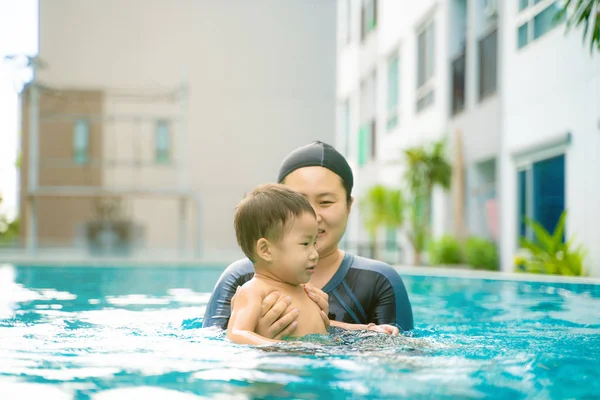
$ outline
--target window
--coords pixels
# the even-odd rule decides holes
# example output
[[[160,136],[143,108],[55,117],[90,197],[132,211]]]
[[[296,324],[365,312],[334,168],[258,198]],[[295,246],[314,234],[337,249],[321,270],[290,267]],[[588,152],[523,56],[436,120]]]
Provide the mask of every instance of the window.
[[[77,119],[74,124],[73,139],[73,148],[74,162],[77,164],[84,164],[88,163],[89,139],[89,121],[86,119]]]
[[[525,223],[525,216],[540,223],[547,231],[552,232],[555,228],[561,214],[565,208],[565,154],[535,162],[518,171],[518,228],[519,237],[524,236],[534,240],[533,233]]]
[[[350,105],[350,100],[346,100],[346,101],[342,103],[341,109],[340,122],[340,131],[341,147],[343,150],[343,154],[347,157],[349,156],[350,148],[350,118],[351,114]]]
[[[521,11],[529,7],[529,0],[519,0],[519,11]]]
[[[465,104],[465,85],[466,63],[466,55],[464,51],[453,60],[451,65],[452,73],[452,114],[454,115],[459,113],[464,110]]]
[[[377,0],[363,0],[363,4],[361,14],[361,40],[363,40],[373,31],[374,31],[377,25]]]
[[[558,12],[561,10],[556,1],[554,4],[546,8],[534,17],[533,22],[533,40],[537,39],[549,31],[561,22],[563,21],[556,19]]]
[[[377,146],[376,123],[375,119],[372,120],[362,125],[359,132],[359,153],[358,162],[359,166],[364,166],[369,160],[375,160],[377,155]]]
[[[434,73],[434,39],[435,29],[433,21],[426,25],[419,31],[417,41],[417,111],[420,111],[432,104],[434,98],[431,84]]]
[[[522,11],[529,7],[544,1],[545,0],[518,0],[519,2],[519,11]]]
[[[351,42],[351,26],[352,28],[351,19],[351,8],[352,0],[345,0],[341,2],[340,19],[340,29],[342,45],[347,44]]]
[[[538,10],[533,9],[530,11],[534,11],[526,21],[518,27],[517,42],[517,47],[521,48],[544,35],[563,22],[565,18],[563,13],[563,15],[559,17],[559,12],[562,8],[560,1],[555,1],[546,7]],[[539,3],[541,0],[530,0],[529,6]]]
[[[387,97],[387,129],[390,130],[397,126],[398,118],[399,90],[399,58],[397,53],[390,58],[388,62]]]
[[[170,127],[168,121],[161,120],[156,123],[155,140],[155,159],[156,163],[161,164],[167,164],[170,160]]]
[[[528,40],[528,30],[529,24],[525,23],[518,28],[518,48],[522,48],[523,47],[527,44]]]
[[[359,165],[363,165],[369,160],[376,159],[377,149],[376,145],[377,141],[376,110],[376,74],[374,70],[361,84],[360,103],[360,122],[361,120],[359,135]]]
[[[497,86],[497,30],[495,30],[479,41],[479,99],[481,100],[495,93]]]

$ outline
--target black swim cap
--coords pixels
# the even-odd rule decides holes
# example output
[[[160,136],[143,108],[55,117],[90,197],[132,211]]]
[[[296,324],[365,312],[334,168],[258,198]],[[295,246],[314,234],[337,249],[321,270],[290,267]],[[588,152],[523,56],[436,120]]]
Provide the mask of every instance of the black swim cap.
[[[347,193],[347,197],[350,197],[353,184],[353,173],[345,157],[341,154],[331,145],[319,141],[315,141],[291,152],[283,161],[278,174],[278,183],[282,183],[287,175],[300,168],[312,166],[320,166],[330,170],[342,178]]]

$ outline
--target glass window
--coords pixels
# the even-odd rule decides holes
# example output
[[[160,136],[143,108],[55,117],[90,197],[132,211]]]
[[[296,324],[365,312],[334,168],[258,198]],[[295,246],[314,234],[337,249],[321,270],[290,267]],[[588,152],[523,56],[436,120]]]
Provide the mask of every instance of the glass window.
[[[529,216],[527,208],[527,170],[523,170],[518,172],[518,227],[519,239],[526,236],[527,230],[527,226],[525,222],[525,218]]]
[[[563,13],[559,19],[557,14],[562,10],[561,1],[555,1],[549,6],[538,12],[533,18],[526,22],[518,28],[518,40],[517,44],[518,48],[522,48],[529,43],[545,34],[564,21],[565,17]],[[540,1],[535,0],[535,4]]]
[[[170,159],[170,139],[169,124],[167,121],[161,120],[156,123],[155,142],[155,161],[160,164],[168,163]]]
[[[562,19],[556,19],[557,15],[560,10],[560,7],[557,1],[550,6],[546,8],[533,18],[533,39],[537,39],[562,22]]]
[[[88,161],[89,139],[89,121],[86,119],[79,119],[75,121],[74,127],[73,138],[74,162],[77,164],[86,164]]]
[[[369,126],[364,125],[360,128],[359,135],[359,141],[358,162],[359,166],[364,166],[369,158],[370,149],[369,148]]]
[[[465,106],[465,84],[466,62],[466,56],[464,52],[455,58],[451,64],[452,72],[452,115],[456,114],[462,111]]]
[[[479,96],[480,100],[496,92],[497,82],[497,31],[495,30],[480,40],[479,45]]]
[[[371,31],[375,30],[377,23],[377,0],[364,0],[361,15],[361,38],[365,39]]]
[[[394,128],[397,124],[397,112],[399,101],[399,58],[397,54],[388,61],[388,77],[387,82],[388,86],[387,91],[387,129],[390,130]]]
[[[349,156],[350,146],[350,103],[349,99],[342,104],[341,117],[341,137],[344,154],[347,158]]]
[[[434,73],[434,23],[432,21],[418,34],[418,52],[417,59],[418,63],[417,68],[417,86],[418,88],[424,85],[427,81],[433,77]]]
[[[518,48],[521,48],[525,46],[528,42],[528,23],[525,23],[518,28]]]

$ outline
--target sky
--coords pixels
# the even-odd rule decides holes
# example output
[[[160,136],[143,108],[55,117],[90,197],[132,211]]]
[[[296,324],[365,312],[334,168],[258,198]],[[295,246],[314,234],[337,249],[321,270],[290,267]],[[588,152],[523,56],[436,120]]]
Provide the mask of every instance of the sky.
[[[35,55],[38,51],[38,0],[0,0],[0,194],[4,199],[0,207],[0,214],[6,214],[10,221],[15,217],[18,209],[18,177],[15,165],[17,159],[19,142],[18,137],[19,112],[18,107],[19,98],[18,93],[23,81],[28,79],[29,71],[18,68],[18,63],[5,61],[5,56],[19,54]]]

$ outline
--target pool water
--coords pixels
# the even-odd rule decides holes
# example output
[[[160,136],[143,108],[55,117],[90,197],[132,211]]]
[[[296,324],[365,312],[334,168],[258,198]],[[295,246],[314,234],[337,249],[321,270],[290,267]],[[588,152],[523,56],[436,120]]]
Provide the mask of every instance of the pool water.
[[[372,333],[334,331],[330,337],[307,338],[300,342],[260,349],[230,344],[219,330],[200,329],[202,315],[221,268],[133,268],[17,267],[0,265],[0,398],[89,399],[171,398],[176,399],[218,398],[247,399],[305,398],[309,399],[414,398],[592,398],[600,394],[600,285],[534,283],[475,279],[409,276],[403,277],[413,305],[416,330],[396,338]]]

